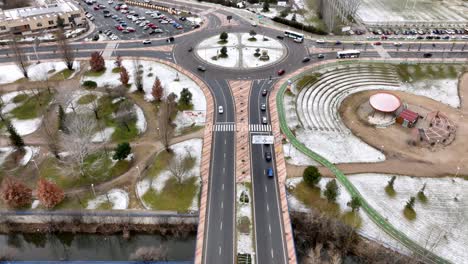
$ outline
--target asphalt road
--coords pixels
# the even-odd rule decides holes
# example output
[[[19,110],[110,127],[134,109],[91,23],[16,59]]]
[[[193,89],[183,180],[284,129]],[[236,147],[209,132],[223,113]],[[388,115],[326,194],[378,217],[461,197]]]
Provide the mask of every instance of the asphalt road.
[[[214,131],[211,157],[210,170],[209,192],[206,222],[206,229],[204,246],[203,263],[211,264],[212,263],[234,263],[235,214],[235,131]],[[212,91],[215,101],[215,111],[214,124],[221,124],[234,123],[235,119],[235,111],[233,99],[228,85],[226,80],[209,79],[205,79]],[[223,106],[225,112],[220,114],[217,110],[218,106]]]
[[[280,207],[279,196],[274,150],[273,145],[251,144],[251,161],[252,183],[254,208],[254,220],[256,243],[256,263],[262,264],[271,263],[278,264],[287,263],[284,240],[283,229]],[[249,124],[261,124],[262,117],[267,117],[269,123],[269,113],[260,109],[260,104],[266,104],[268,109],[268,98],[269,92],[274,84],[273,80],[254,80],[249,100]],[[274,172],[274,178],[269,178],[266,173],[267,168],[272,168]],[[271,132],[250,132],[251,137],[256,134],[271,135]],[[266,161],[265,156],[265,152],[270,152],[272,155],[272,161]],[[262,89],[268,90],[267,96],[262,96]]]

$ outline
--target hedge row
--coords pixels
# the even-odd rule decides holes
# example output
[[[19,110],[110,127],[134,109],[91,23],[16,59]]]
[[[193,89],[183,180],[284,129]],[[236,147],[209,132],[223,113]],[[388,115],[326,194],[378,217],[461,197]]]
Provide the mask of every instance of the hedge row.
[[[301,23],[296,21],[292,21],[287,19],[276,16],[272,19],[272,20],[276,22],[284,24],[294,28],[299,29],[315,34],[321,35],[325,35],[328,33],[311,25],[305,25]]]

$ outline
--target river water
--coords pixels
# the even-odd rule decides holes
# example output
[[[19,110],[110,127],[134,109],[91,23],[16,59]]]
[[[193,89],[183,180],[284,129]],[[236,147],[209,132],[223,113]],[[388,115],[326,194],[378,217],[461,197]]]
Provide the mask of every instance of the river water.
[[[45,234],[17,234],[0,234],[0,256],[6,254],[13,255],[13,260],[97,260],[121,260],[129,260],[131,254],[141,247],[157,247],[162,246],[167,249],[168,260],[179,261],[190,261],[194,259],[195,245],[195,236],[188,237],[187,239],[163,239],[161,236],[148,234],[132,234],[131,238],[127,240],[120,235],[75,234],[67,233]]]

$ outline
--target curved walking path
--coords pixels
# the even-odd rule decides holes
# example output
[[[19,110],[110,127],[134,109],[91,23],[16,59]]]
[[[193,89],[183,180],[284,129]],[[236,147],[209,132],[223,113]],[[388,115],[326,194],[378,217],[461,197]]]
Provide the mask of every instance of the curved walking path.
[[[373,222],[389,235],[398,241],[424,260],[429,263],[450,263],[449,261],[439,256],[419,245],[397,229],[373,208],[369,204],[339,168],[323,157],[308,148],[302,143],[297,140],[292,131],[288,127],[283,105],[283,96],[288,86],[287,79],[293,81],[299,79],[307,70],[301,69],[288,75],[280,82],[275,85],[272,96],[270,96],[270,104],[272,107],[272,124],[275,131],[281,131],[291,144],[303,153],[317,162],[329,169],[336,177],[349,193],[353,197],[357,197],[361,203],[361,207],[367,214]],[[319,66],[328,66],[335,63],[342,64],[349,64],[359,62],[375,62],[380,60],[368,60],[355,60],[327,62],[320,63],[308,66],[306,69]],[[281,137],[275,140],[275,149],[282,149]],[[386,62],[395,62],[399,60],[386,60]]]

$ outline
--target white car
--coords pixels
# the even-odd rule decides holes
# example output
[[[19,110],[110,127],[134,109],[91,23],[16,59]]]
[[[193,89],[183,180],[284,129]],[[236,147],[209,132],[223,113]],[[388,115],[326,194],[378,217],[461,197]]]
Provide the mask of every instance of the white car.
[[[392,44],[395,45],[393,46],[399,47],[403,44],[399,42],[396,42]]]
[[[218,108],[218,112],[219,114],[223,114],[224,111],[223,106],[219,106]]]
[[[163,20],[159,23],[163,24],[167,24],[169,23],[165,20]]]
[[[321,44],[325,43],[326,42],[322,39],[318,39],[317,41],[316,39],[316,43]]]
[[[113,2],[114,1],[110,0],[106,3],[110,4],[108,5],[113,4]]]
[[[149,44],[151,44],[151,40],[147,39],[148,40],[145,40],[142,42],[144,45]]]
[[[150,11],[145,11],[145,14],[152,14],[154,12]]]

